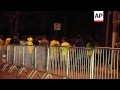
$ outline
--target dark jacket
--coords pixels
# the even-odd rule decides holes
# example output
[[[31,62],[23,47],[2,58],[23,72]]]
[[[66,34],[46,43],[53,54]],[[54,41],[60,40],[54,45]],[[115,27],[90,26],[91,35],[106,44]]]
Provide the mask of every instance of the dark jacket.
[[[75,42],[75,47],[85,47],[85,45],[84,41],[80,40],[79,40]]]

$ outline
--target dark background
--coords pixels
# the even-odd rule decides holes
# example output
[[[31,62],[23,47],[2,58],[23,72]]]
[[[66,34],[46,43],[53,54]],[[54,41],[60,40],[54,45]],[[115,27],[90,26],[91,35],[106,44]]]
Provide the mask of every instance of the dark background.
[[[61,38],[61,37],[66,36],[69,38],[73,38],[77,36],[78,34],[82,34],[85,41],[90,37],[94,37],[93,38],[98,40],[103,46],[105,45],[106,37],[107,18],[107,11],[104,11],[104,22],[100,23],[95,23],[94,20],[94,11],[19,11],[19,15],[18,16],[14,13],[16,13],[16,11],[0,11],[0,34],[1,34],[5,37],[3,38],[9,37],[14,33],[15,27],[15,23],[17,16],[19,18],[18,22],[17,31],[19,34],[19,36],[26,35],[41,35],[46,34],[48,38],[52,37],[53,35],[57,34],[57,36]],[[112,35],[112,14],[110,17],[110,21],[109,38],[109,45],[111,45]],[[54,23],[57,22],[61,23],[62,26],[60,31],[55,31],[54,28]]]

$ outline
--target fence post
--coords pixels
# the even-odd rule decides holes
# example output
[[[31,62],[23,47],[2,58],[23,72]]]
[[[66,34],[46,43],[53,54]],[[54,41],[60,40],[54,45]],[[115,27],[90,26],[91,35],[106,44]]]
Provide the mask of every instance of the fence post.
[[[51,48],[47,46],[47,63],[46,68],[46,72],[48,72],[49,64],[49,60],[50,54],[49,56],[50,49]]]
[[[93,53],[90,60],[90,79],[94,79],[94,51],[93,49]]]
[[[50,77],[51,78],[52,78],[51,74],[48,73],[49,66],[49,62],[50,58],[49,60],[50,54],[49,56],[50,48],[51,47],[47,46],[47,61],[45,73],[42,77],[41,79],[45,78],[46,75],[46,79]]]
[[[68,78],[69,70],[69,61],[70,63],[69,58],[69,49],[71,48],[67,47],[65,48],[68,48],[67,56],[66,69],[66,73],[64,78],[62,79],[64,79]]]

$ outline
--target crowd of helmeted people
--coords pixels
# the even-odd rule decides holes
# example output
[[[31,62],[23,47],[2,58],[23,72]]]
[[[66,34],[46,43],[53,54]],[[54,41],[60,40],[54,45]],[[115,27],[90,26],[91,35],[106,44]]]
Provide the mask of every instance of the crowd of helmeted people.
[[[59,38],[55,35],[52,36],[51,41],[45,34],[40,36],[35,36],[25,35],[20,37],[17,35],[13,35],[13,37],[9,37],[4,40],[3,39],[3,35],[0,35],[0,45],[7,45],[11,44],[16,45],[33,45],[48,46],[52,46],[52,47],[56,46],[60,46],[73,47],[81,47],[94,49],[96,47],[100,47],[101,45],[98,40],[94,40],[94,39],[90,37],[90,39],[89,37],[87,42],[86,43],[83,39],[83,36],[80,34],[78,34],[74,40],[71,40],[66,37],[65,36],[60,39],[57,39]],[[118,40],[117,41],[115,47],[116,48],[120,48],[120,39]]]
[[[18,45],[37,45],[48,46],[46,45],[51,46],[62,46],[75,47],[79,47],[94,48],[96,46],[100,46],[100,44],[92,38],[89,38],[89,39],[86,44],[81,34],[78,34],[74,40],[71,40],[64,36],[60,39],[57,39],[59,38],[55,35],[52,36],[51,40],[48,38],[47,37],[45,34],[40,36],[36,36],[26,35],[19,37],[19,35],[15,34],[17,35],[13,35],[12,37],[9,37],[4,40],[3,39],[3,35],[0,35],[0,45],[7,45],[11,44]]]

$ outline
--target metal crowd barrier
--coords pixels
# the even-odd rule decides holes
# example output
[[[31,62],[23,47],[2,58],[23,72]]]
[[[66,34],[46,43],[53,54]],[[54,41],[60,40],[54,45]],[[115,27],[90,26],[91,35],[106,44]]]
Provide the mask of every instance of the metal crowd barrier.
[[[120,57],[119,54],[120,48],[101,47],[98,47],[92,50],[89,50],[85,48],[70,48],[69,52],[70,51],[71,51],[70,54],[70,60],[68,61],[70,61],[69,76],[67,76],[71,79],[116,79],[120,78],[117,76],[119,75],[118,70],[120,66],[119,67],[120,60],[119,62]],[[91,54],[87,53],[90,52]]]
[[[119,77],[118,78],[119,58],[119,53],[120,49],[118,48],[100,47],[98,47],[94,49],[78,48],[79,47],[73,48],[69,48],[67,53],[66,55],[66,59],[67,63],[63,60],[64,56],[62,56],[62,52],[61,48],[63,47],[49,47],[48,51],[47,68],[47,77],[45,78],[52,78],[53,73],[54,74],[57,75],[71,79],[118,79]]]
[[[120,49],[120,48],[116,48],[102,47],[97,47],[99,48],[95,48],[95,50],[94,54],[95,52],[94,57],[94,66],[93,70],[94,68],[94,72],[93,75],[94,73],[93,79],[118,79],[118,74],[119,62],[118,64],[120,57],[119,53]]]
[[[19,49],[17,49],[15,50],[17,54],[16,55],[17,58],[19,54],[20,57],[18,58],[21,58],[19,62],[19,59],[16,64],[17,66],[20,65],[21,65],[21,69],[20,67],[19,72],[17,75],[17,77],[20,76],[20,75],[24,70],[26,74],[27,72],[28,67],[29,69],[33,69],[32,70],[28,76],[27,78],[32,79],[35,74],[37,74],[40,79],[41,77],[41,76],[39,72],[40,71],[45,72],[46,68],[46,63],[47,59],[46,55],[47,57],[47,47],[45,46],[21,46],[22,48],[20,53]],[[21,64],[18,63],[21,61]]]
[[[69,71],[70,75],[69,73],[69,78],[76,79],[118,79],[118,72],[119,53],[120,49],[116,48],[102,47],[98,47],[93,50],[93,53],[91,57],[88,56],[87,53],[88,50],[83,48],[72,48],[70,56],[70,67],[73,66],[72,69],[71,67]],[[71,64],[72,62],[72,66]],[[71,72],[72,70],[72,74]]]
[[[5,45],[0,45],[0,67],[2,67],[2,66],[6,61],[6,50],[7,50]]]
[[[93,54],[93,50],[84,48],[74,47],[76,48],[70,48],[70,54],[69,58],[70,56],[69,62],[70,60],[69,71],[68,78],[73,79],[89,79],[92,72],[93,71],[89,71],[92,70],[91,65],[91,59]]]
[[[45,46],[35,46],[35,51],[34,64],[34,68],[29,75],[28,78],[31,78],[29,79],[33,78],[33,77],[36,73],[39,77],[40,79],[42,77],[39,72],[39,71],[46,72],[47,58],[47,47]]]
[[[43,76],[42,78],[53,78],[52,75],[56,75],[64,78],[67,78],[68,74],[68,70],[69,58],[69,48],[67,47],[48,47],[47,60],[47,68],[46,72]]]
[[[21,62],[22,62],[21,67],[19,70],[19,72],[18,72],[17,76],[18,78],[23,71],[27,74],[27,69],[34,69],[34,62],[35,58],[34,60],[35,56],[35,46],[31,45],[28,46],[27,44],[26,46],[22,46],[22,52],[21,50],[22,55]],[[19,51],[15,51],[18,52],[19,54]],[[29,75],[28,74],[28,76],[29,76]]]
[[[28,78],[32,78],[35,74],[39,74],[38,75],[40,78],[41,76],[38,71],[38,70],[41,71],[45,72],[46,70],[47,54],[47,47],[45,46],[29,46],[25,45],[27,46],[15,45],[7,45],[6,50],[6,62],[2,69],[4,72],[5,70],[8,66],[10,66],[8,72],[10,72],[10,73],[15,69],[19,69],[17,76],[18,77],[20,76],[23,71],[25,71],[25,73],[27,73],[27,69],[32,69],[32,70],[28,76]],[[3,50],[1,50],[1,58],[2,56],[3,54]],[[2,59],[1,60],[1,62],[3,62]],[[19,66],[20,68],[20,69],[18,68]]]
[[[28,76],[27,78],[34,78],[32,77],[36,74],[41,78],[39,79],[48,78],[53,78],[52,74],[53,75],[56,75],[64,78],[75,79],[118,79],[119,77],[118,73],[119,65],[119,53],[120,49],[118,48],[102,47],[98,47],[94,49],[81,48],[77,47],[69,47],[71,48],[65,47],[55,47],[37,46],[29,46],[11,45],[7,45],[7,49],[4,47],[3,46],[0,50],[0,54],[1,56],[5,54],[5,52],[7,57],[5,65],[3,67],[3,72],[10,64],[9,70],[8,72],[12,73],[12,70],[20,68],[17,75],[18,77],[24,70],[26,74],[27,72],[27,68],[33,69],[32,70]],[[39,72],[40,71],[45,72],[45,73],[42,77]],[[3,62],[3,59],[0,59],[1,62]]]
[[[6,49],[6,61],[2,69],[4,72],[5,70],[8,66],[14,65],[13,64],[13,62],[14,58],[13,60],[14,56],[14,45],[7,45],[5,49]]]
[[[19,69],[17,68],[19,67],[23,64],[22,63],[23,52],[22,54],[23,47],[19,45],[14,45],[13,48],[13,53],[12,51],[13,55],[12,58],[13,56],[13,60],[11,61],[11,65],[8,72],[12,73],[11,72],[15,69]],[[11,52],[9,55],[11,56]]]

